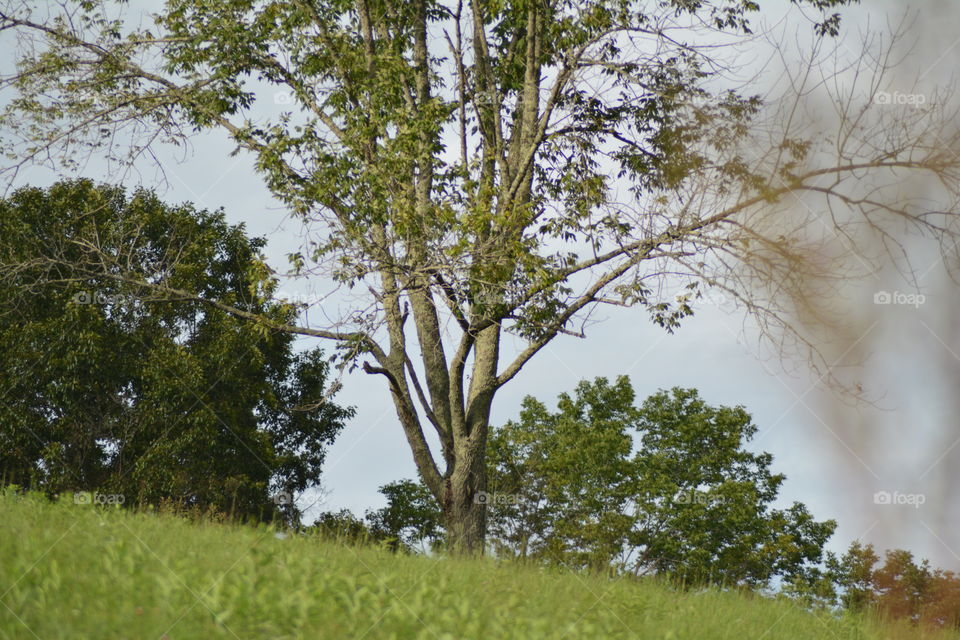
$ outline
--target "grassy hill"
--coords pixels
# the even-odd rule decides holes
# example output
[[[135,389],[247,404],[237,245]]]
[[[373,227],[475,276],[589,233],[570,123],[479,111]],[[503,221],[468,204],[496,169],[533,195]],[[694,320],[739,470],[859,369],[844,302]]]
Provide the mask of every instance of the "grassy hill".
[[[654,581],[611,580],[479,560],[395,556],[376,549],[358,549],[301,536],[279,537],[272,529],[194,523],[168,516],[135,513],[68,502],[51,503],[37,496],[0,495],[0,638],[240,638],[340,638],[442,640],[667,638],[758,640],[836,639],[905,637],[856,619],[839,620],[808,613],[789,603],[723,592],[679,593]]]

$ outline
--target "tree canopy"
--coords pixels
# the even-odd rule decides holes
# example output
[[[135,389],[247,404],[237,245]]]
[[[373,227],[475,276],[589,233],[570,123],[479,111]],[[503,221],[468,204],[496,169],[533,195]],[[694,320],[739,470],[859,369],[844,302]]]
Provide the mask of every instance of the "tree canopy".
[[[488,513],[491,543],[499,553],[580,567],[611,567],[620,573],[669,575],[688,583],[704,582],[766,586],[774,579],[806,580],[823,559],[823,546],[836,528],[834,520],[816,522],[805,506],[797,502],[785,509],[772,508],[785,477],[771,472],[772,454],[751,452],[746,446],[758,430],[743,407],[713,407],[706,404],[695,390],[677,389],[655,393],[636,408],[630,380],[624,375],[611,384],[606,378],[580,382],[573,394],[561,393],[555,413],[533,397],[525,398],[520,418],[492,431],[490,440]]]
[[[0,276],[0,467],[2,479],[51,492],[96,491],[119,496],[129,505],[156,505],[164,501],[241,517],[297,519],[292,495],[318,483],[325,452],[353,410],[333,404],[328,379],[329,364],[319,350],[295,353],[292,334],[263,328],[193,299],[197,296],[278,320],[288,319],[294,310],[271,299],[271,285],[259,278],[261,239],[247,237],[242,226],[227,225],[221,212],[196,211],[191,205],[167,206],[145,189],[134,192],[81,180],[56,184],[47,189],[25,188],[0,201],[0,263],[20,267]],[[141,282],[159,283],[185,292],[183,299],[158,296]]]

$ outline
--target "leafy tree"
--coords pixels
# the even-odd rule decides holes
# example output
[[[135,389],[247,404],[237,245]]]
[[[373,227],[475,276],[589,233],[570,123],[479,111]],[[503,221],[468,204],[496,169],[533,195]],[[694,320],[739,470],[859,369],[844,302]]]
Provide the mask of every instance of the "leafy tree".
[[[960,577],[955,572],[939,569],[935,569],[932,574],[928,591],[928,597],[922,613],[922,620],[929,625],[955,630],[960,630]]]
[[[156,142],[186,143],[196,131],[217,129],[251,155],[270,192],[311,228],[310,245],[290,256],[295,273],[326,278],[351,296],[345,315],[319,327],[222,303],[214,306],[269,328],[336,341],[344,363],[384,377],[419,472],[441,507],[452,546],[467,551],[483,548],[486,439],[493,398],[558,334],[583,335],[583,324],[598,305],[640,306],[669,331],[675,329],[705,288],[718,286],[737,298],[769,328],[793,326],[785,318],[809,290],[810,277],[835,273],[825,259],[838,230],[853,254],[863,253],[855,229],[865,227],[888,239],[909,227],[954,243],[953,203],[959,181],[955,130],[940,108],[879,105],[872,99],[888,68],[866,69],[867,60],[888,60],[884,55],[857,55],[856,86],[835,98],[840,121],[833,135],[813,135],[799,116],[812,87],[838,87],[815,73],[832,65],[811,64],[782,102],[724,90],[726,52],[744,46],[760,4],[752,0],[437,1],[325,0],[168,0],[155,16],[123,14],[124,2],[65,0],[53,10],[46,1],[4,0],[0,5],[0,29],[14,38],[16,71],[0,80],[13,96],[1,118],[12,172],[34,161],[70,168],[94,151],[123,164],[144,156]],[[812,14],[817,37],[838,34],[840,0],[793,0]],[[889,187],[912,175],[931,176],[944,192],[925,191],[916,201]],[[118,258],[104,274],[121,280],[133,277]],[[526,341],[516,354],[501,348],[505,332]],[[184,296],[162,282],[148,282],[159,295]],[[434,429],[440,451],[431,451],[424,429]]]
[[[340,543],[352,545],[363,545],[384,542],[370,527],[364,520],[357,517],[348,508],[335,512],[322,512],[315,522],[303,529],[303,533],[315,535],[328,540],[334,540]]]
[[[409,549],[423,548],[424,542],[437,543],[442,539],[441,511],[434,498],[427,488],[421,483],[410,480],[402,480],[381,486],[379,492],[387,498],[388,505],[375,511],[368,511],[366,519],[375,535],[393,541],[394,548],[402,547]]]
[[[833,521],[817,522],[799,502],[784,510],[770,508],[785,477],[770,473],[771,455],[750,453],[745,447],[757,430],[743,407],[708,407],[694,390],[675,389],[654,394],[638,408],[634,406],[634,393],[628,378],[622,375],[613,385],[603,378],[579,383],[573,395],[560,394],[556,413],[531,396],[525,399],[519,421],[494,430],[490,439],[490,485],[495,491],[487,501],[493,543],[499,552],[576,566],[613,567],[622,572],[668,574],[689,582],[720,582],[761,586],[778,577],[791,581],[809,580],[822,557],[823,545],[837,526]]]
[[[833,580],[836,584],[840,593],[840,603],[844,609],[856,612],[861,612],[866,610],[875,603],[875,595],[873,591],[874,575],[874,568],[879,559],[871,544],[863,545],[858,541],[854,541],[840,559],[832,556],[828,560],[828,568]]]
[[[423,484],[409,480],[401,480],[381,486],[378,491],[387,499],[388,505],[377,510],[368,510],[364,518],[359,518],[346,508],[336,512],[324,512],[304,531],[315,533],[323,537],[353,544],[381,544],[395,552],[400,551],[410,552],[423,551],[425,542],[437,543],[442,539],[441,512],[434,498]]]
[[[529,396],[524,399],[519,421],[511,421],[491,433],[488,451],[490,490],[486,497],[492,542],[498,553],[526,557],[538,557],[580,565],[606,566],[619,554],[632,519],[627,513],[631,501],[636,492],[630,477],[632,441],[628,429],[636,422],[637,413],[633,405],[633,391],[627,378],[621,376],[613,387],[602,378],[593,383],[581,382],[574,397],[561,393],[557,413],[553,414],[539,401]]]
[[[876,615],[887,621],[903,620],[912,625],[960,630],[960,579],[954,572],[932,568],[927,560],[917,562],[911,552],[900,549],[886,550],[882,564],[872,545],[854,541],[843,555],[838,557],[831,554],[826,564],[826,574],[833,582],[840,597],[836,602],[845,610]]]
[[[833,575],[822,566],[818,567],[808,567],[804,574],[783,582],[779,586],[777,597],[790,599],[810,610],[821,612],[826,611],[835,611],[837,604],[837,586],[833,579]],[[826,553],[828,560],[832,558],[831,552]]]
[[[158,504],[165,499],[189,507],[212,507],[231,515],[269,518],[276,514],[297,518],[291,495],[318,482],[326,449],[353,411],[329,402],[328,365],[318,350],[295,354],[292,334],[261,328],[194,298],[198,297],[281,321],[291,316],[291,308],[269,300],[274,283],[259,278],[261,239],[249,239],[241,226],[229,226],[221,213],[198,211],[189,205],[167,206],[149,191],[139,190],[128,197],[123,189],[79,181],[58,183],[47,189],[25,188],[0,201],[0,264],[22,266],[0,277],[0,477],[9,482],[32,485],[50,492],[95,490],[122,495],[129,504]],[[157,297],[139,282],[161,283],[185,292],[182,300]],[[123,278],[104,277],[103,273],[123,274]]]
[[[924,608],[929,602],[933,575],[928,561],[924,560],[918,564],[914,561],[913,554],[905,550],[898,549],[887,551],[884,563],[881,567],[873,572],[873,587],[879,611],[890,618],[899,619],[906,619],[912,622],[919,622]]]

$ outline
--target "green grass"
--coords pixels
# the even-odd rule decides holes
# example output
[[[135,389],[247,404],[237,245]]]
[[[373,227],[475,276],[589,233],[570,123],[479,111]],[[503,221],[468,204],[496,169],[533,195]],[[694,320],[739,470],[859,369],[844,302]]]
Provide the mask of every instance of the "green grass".
[[[614,580],[478,560],[395,556],[374,548],[352,548],[314,538],[294,536],[279,540],[272,529],[197,523],[173,517],[48,501],[35,495],[17,496],[0,493],[0,638],[171,638],[343,638],[443,640],[669,638],[756,640],[887,637],[860,619],[839,620],[808,613],[790,603],[726,592],[680,593],[654,581]]]

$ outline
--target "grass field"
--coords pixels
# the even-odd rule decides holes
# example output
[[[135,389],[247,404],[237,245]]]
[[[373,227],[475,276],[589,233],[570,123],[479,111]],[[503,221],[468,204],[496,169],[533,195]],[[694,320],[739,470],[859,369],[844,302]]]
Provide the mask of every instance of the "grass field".
[[[0,494],[0,638],[197,638],[343,638],[443,640],[669,638],[755,640],[839,639],[907,637],[891,628],[881,628],[858,619],[838,619],[808,613],[790,603],[724,592],[680,593],[654,581],[613,580],[481,560],[395,556],[374,548],[353,548],[302,536],[280,537],[269,528],[198,524],[170,516],[144,514],[9,494]]]

